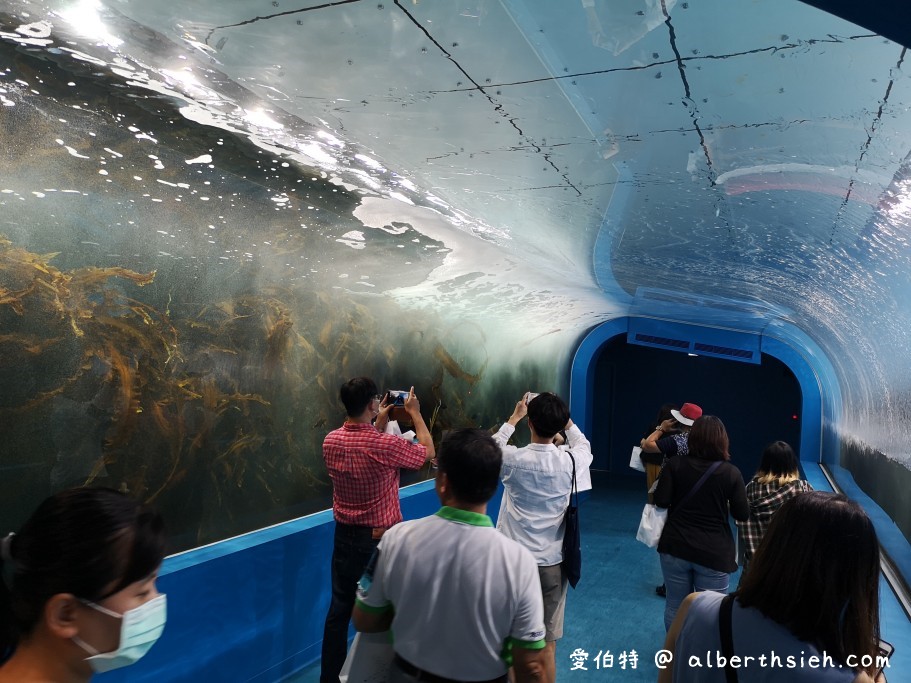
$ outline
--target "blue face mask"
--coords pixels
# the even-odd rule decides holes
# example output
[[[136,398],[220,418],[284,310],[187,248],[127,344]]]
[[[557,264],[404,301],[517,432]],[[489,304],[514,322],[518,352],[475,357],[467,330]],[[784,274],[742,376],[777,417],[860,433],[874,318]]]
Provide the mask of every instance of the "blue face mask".
[[[162,594],[134,609],[126,611],[122,615],[90,602],[82,601],[88,606],[102,613],[121,619],[120,643],[116,650],[106,653],[100,653],[93,647],[76,637],[72,639],[76,644],[92,656],[85,659],[96,673],[101,673],[133,664],[143,657],[158,639],[163,631],[166,620],[166,596]]]

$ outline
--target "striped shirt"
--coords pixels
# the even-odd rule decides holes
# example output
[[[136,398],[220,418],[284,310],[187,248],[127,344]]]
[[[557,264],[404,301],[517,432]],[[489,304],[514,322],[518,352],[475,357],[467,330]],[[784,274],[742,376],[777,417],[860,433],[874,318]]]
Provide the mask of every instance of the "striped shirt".
[[[380,432],[370,423],[345,423],[342,427],[329,433],[323,443],[323,455],[333,486],[333,508],[335,520],[340,523],[360,526],[389,528],[402,520],[398,491],[400,469],[417,470],[425,463],[427,448],[396,436]]]

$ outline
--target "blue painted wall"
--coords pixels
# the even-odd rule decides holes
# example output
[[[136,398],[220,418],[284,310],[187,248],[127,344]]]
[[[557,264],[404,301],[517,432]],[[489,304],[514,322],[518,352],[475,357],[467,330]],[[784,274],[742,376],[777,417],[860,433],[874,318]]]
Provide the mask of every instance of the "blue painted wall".
[[[139,664],[97,677],[101,683],[129,682],[134,683],[152,682],[247,681],[253,683],[278,681],[318,658],[324,620],[330,596],[330,562],[334,524],[329,510],[167,558],[162,568],[159,589],[168,595],[168,624],[161,639]],[[433,514],[440,507],[431,480],[401,489],[402,512],[406,520]],[[499,507],[499,496],[495,496],[489,511],[495,518]]]

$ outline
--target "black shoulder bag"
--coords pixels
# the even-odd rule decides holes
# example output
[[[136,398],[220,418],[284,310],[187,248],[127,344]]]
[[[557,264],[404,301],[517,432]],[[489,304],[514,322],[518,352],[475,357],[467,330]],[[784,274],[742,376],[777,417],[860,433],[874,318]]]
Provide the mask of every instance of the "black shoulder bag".
[[[719,614],[719,624],[722,654],[725,659],[725,671],[726,683],[738,683],[738,676],[737,671],[731,664],[731,660],[734,655],[734,651],[732,629],[732,618],[733,602],[736,597],[732,594],[728,594],[722,599]]]
[[[563,555],[562,566],[565,574],[571,586],[575,588],[580,578],[581,572],[581,538],[578,511],[578,497],[575,462],[571,452],[567,451],[572,461],[573,466],[572,475],[572,484],[569,503],[565,513],[565,530],[562,549]]]

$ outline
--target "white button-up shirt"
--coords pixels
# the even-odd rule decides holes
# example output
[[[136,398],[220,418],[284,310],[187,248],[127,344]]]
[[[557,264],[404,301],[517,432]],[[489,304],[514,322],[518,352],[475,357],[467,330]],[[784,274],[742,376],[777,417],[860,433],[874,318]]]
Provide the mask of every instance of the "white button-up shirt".
[[[583,471],[587,488],[591,488],[589,470],[593,458],[590,443],[575,424],[566,430],[567,444],[559,448],[552,444],[530,444],[523,448],[506,445],[516,428],[506,422],[493,437],[503,451],[503,463],[500,475],[504,485],[504,493],[497,521],[497,529],[530,550],[539,566],[552,566],[562,562],[562,545],[565,528],[564,519],[570,496],[573,463],[566,451],[571,450],[575,460],[577,488],[583,490]]]

